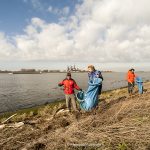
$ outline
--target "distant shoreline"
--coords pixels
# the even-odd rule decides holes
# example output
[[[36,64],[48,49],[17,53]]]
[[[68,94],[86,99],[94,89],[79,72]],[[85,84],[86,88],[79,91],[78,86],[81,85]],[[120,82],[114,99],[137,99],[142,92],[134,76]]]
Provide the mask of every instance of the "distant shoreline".
[[[43,74],[56,73],[68,73],[65,71],[55,72],[51,71],[53,72],[24,72],[16,71],[14,72],[0,72],[0,74]],[[73,73],[86,73],[89,71],[77,71],[75,72],[70,72]],[[115,71],[113,71],[100,71],[103,73],[111,73]]]

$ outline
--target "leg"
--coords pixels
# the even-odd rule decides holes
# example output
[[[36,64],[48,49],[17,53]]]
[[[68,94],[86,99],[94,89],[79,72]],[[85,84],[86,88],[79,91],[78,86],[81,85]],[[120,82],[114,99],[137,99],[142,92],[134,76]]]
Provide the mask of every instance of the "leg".
[[[70,95],[72,106],[74,111],[77,111],[76,99],[74,94],[72,94]]]
[[[98,95],[101,95],[102,89],[102,83],[99,87]]]
[[[140,82],[139,87],[139,93],[142,94],[143,94],[143,86]]]
[[[101,95],[102,89],[102,83],[99,87],[98,92],[98,98],[99,100]]]
[[[132,93],[133,93],[135,85],[135,82],[132,82]]]
[[[130,89],[131,95],[133,92],[133,85],[131,84]]]
[[[132,83],[128,82],[128,93],[131,95],[132,94],[134,85]]]
[[[131,91],[131,83],[128,82],[128,92],[130,95]]]
[[[70,102],[70,95],[65,95],[66,99],[66,106],[69,111],[71,111]]]
[[[140,83],[137,83],[138,87],[138,92],[140,95],[141,86],[140,88]]]

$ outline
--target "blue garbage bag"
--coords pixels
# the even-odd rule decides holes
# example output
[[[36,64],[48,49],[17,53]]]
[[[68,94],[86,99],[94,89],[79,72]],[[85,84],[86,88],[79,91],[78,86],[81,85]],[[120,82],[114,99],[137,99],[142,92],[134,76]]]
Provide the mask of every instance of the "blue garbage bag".
[[[143,94],[143,82],[141,77],[136,77],[136,82],[138,86],[138,88],[139,94]]]
[[[95,108],[98,104],[99,87],[102,83],[102,79],[100,78],[94,78],[94,79],[89,81],[88,83],[88,87],[87,91],[79,91],[76,96],[77,96],[77,99],[79,103],[81,109],[86,110],[88,110],[86,111],[93,109],[91,108]]]

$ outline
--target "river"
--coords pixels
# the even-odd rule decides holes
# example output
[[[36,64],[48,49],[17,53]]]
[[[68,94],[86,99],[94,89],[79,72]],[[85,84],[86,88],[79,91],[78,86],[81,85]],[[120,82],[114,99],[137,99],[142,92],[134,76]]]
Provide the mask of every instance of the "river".
[[[48,73],[46,74],[12,74],[14,75],[8,74],[0,74],[0,113],[10,111],[14,111],[19,109],[31,107],[35,106],[40,105],[54,101],[64,99],[63,89],[57,86],[60,81],[64,79],[66,74],[64,73]],[[113,72],[115,73],[103,73],[104,80],[103,83],[103,91],[105,91],[114,89],[126,86],[127,84],[125,80],[127,74],[123,73],[119,73]],[[87,79],[88,81],[87,73],[72,73],[72,77],[76,80],[77,84],[84,90],[88,89],[87,88]],[[137,73],[142,77],[144,81],[150,80],[150,72],[139,72],[141,73]]]

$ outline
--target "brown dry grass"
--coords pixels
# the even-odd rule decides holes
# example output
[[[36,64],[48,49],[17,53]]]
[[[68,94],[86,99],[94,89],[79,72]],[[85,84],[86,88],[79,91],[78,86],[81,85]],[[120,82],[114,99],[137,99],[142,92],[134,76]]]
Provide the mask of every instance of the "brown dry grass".
[[[22,119],[21,116],[17,116],[18,121],[24,121],[25,125],[23,127],[15,129],[13,128],[5,128],[2,130],[0,130],[0,149],[12,149],[33,150],[44,149],[48,150],[79,149],[94,150],[92,149],[107,150],[129,150],[150,150],[150,83],[145,83],[145,87],[146,89],[143,95],[139,95],[136,93],[131,97],[128,96],[126,88],[103,93],[99,106],[96,110],[91,112],[69,113],[66,112],[57,114],[57,111],[59,108],[64,107],[63,104],[60,104],[53,109],[48,106],[39,110],[37,114],[33,116],[33,111],[28,115],[23,114]]]

